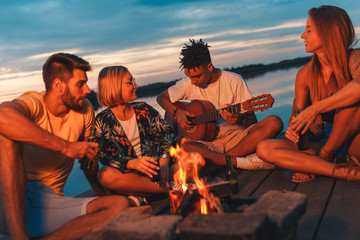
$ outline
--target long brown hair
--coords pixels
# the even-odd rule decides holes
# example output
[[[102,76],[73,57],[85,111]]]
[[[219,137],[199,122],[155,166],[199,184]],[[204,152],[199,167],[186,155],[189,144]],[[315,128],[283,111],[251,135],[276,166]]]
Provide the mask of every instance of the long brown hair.
[[[321,42],[324,55],[326,59],[333,71],[333,73],[328,84],[328,88],[331,88],[331,93],[335,93],[343,87],[351,80],[348,63],[350,51],[355,42],[355,33],[353,25],[346,11],[340,8],[333,6],[325,6],[325,5],[318,8],[313,8],[308,11],[308,15],[313,21],[316,27]],[[321,65],[317,55],[315,53],[308,65],[310,68],[308,72],[310,84],[310,96],[313,103],[318,101],[327,97],[329,92],[326,88],[323,76],[322,77]]]

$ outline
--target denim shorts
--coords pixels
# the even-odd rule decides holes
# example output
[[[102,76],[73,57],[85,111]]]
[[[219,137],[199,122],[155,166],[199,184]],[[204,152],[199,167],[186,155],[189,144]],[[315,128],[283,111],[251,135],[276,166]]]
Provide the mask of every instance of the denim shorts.
[[[86,214],[87,204],[95,198],[74,198],[61,196],[45,185],[38,182],[28,182],[27,186],[25,206],[26,206],[26,222],[27,232],[29,237],[42,237],[55,231],[70,220]],[[0,222],[4,222],[4,214],[0,213]],[[6,233],[3,228],[0,231]]]

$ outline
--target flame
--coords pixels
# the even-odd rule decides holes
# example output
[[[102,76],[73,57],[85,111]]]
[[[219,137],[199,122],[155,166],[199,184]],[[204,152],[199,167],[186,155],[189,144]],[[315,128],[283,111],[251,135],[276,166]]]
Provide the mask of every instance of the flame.
[[[203,199],[200,199],[201,214],[205,214],[204,215],[208,214],[207,207],[207,205],[206,200],[202,198]]]
[[[176,158],[179,169],[174,174],[174,181],[176,185],[181,186],[180,191],[176,192],[171,192],[170,195],[172,206],[173,214],[179,206],[182,200],[183,196],[189,187],[187,183],[187,178],[192,178],[197,188],[198,192],[201,196],[199,205],[201,214],[208,214],[209,209],[214,209],[214,202],[215,206],[219,201],[213,194],[209,194],[209,192],[206,186],[204,179],[199,178],[198,172],[199,168],[205,166],[205,161],[202,156],[198,153],[191,152],[189,153],[185,151],[177,145],[176,148],[172,147],[169,150],[171,156]]]

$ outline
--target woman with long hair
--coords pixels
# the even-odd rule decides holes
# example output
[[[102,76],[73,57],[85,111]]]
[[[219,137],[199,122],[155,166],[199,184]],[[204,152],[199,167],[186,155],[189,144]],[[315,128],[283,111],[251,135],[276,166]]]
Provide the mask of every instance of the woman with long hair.
[[[143,196],[152,193],[160,193],[165,191],[160,185],[166,183],[169,177],[169,154],[168,149],[172,144],[175,137],[170,128],[153,107],[144,102],[132,102],[137,99],[136,93],[137,85],[133,77],[126,67],[120,66],[106,67],[100,71],[98,79],[98,99],[101,105],[109,107],[97,114],[95,121],[96,134],[99,144],[98,160],[104,165],[100,170],[98,176],[99,181],[102,186],[109,191],[132,196],[131,199],[138,203],[137,199],[144,199],[137,196]],[[160,157],[158,166],[157,162],[150,154],[152,143],[158,151]],[[150,180],[157,175],[157,170],[160,170],[161,179],[158,185]]]
[[[295,182],[303,182],[312,180],[317,174],[355,181],[360,181],[360,167],[353,160],[359,157],[359,152],[354,151],[355,145],[359,146],[359,137],[355,137],[359,131],[360,109],[358,104],[348,106],[331,111],[327,110],[311,119],[311,123],[300,121],[306,113],[300,114],[298,123],[294,118],[294,114],[290,118],[289,125],[284,139],[263,141],[258,145],[257,152],[258,156],[264,160],[280,167],[297,171],[291,179]],[[305,31],[301,36],[305,42],[305,51],[313,54],[312,60],[297,72],[295,84],[295,96],[293,104],[293,111],[303,111],[306,107],[316,104],[338,92],[347,84],[360,76],[360,49],[352,49],[355,44],[355,32],[351,21],[347,13],[343,9],[333,6],[320,6],[322,7],[309,9]],[[300,151],[296,144],[299,140],[299,133],[306,133],[310,136],[310,150]],[[336,164],[338,159],[346,159],[339,157],[346,155],[347,146],[354,157],[345,163]],[[301,128],[306,125],[305,129]]]

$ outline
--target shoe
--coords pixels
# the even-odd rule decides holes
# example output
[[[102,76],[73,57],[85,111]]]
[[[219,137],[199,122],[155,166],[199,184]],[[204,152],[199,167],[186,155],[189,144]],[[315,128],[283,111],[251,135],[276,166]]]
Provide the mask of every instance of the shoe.
[[[333,172],[332,176],[338,178],[343,179],[348,181],[359,182],[360,182],[360,167],[358,163],[351,158],[348,158],[348,160],[346,163],[338,164],[334,164]]]
[[[293,175],[291,181],[295,183],[301,183],[313,181],[316,177],[314,174],[304,173],[298,172],[294,174]]]
[[[251,170],[271,169],[274,169],[276,166],[270,163],[265,162],[256,155],[256,153],[252,153],[254,154],[245,155],[247,156],[237,158],[237,161],[245,161],[247,162],[243,162],[240,166],[243,166],[242,169]]]
[[[132,196],[128,196],[128,199],[131,201],[132,205],[136,206],[137,207],[148,205],[148,203],[146,197],[136,196],[130,195]]]

